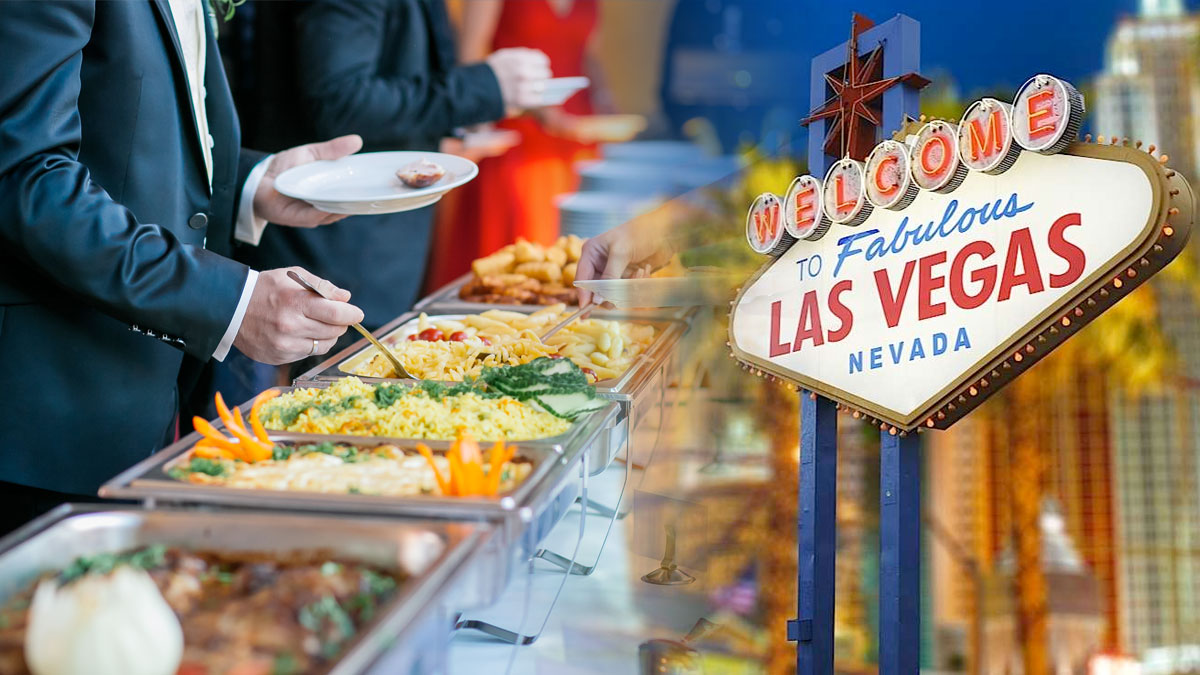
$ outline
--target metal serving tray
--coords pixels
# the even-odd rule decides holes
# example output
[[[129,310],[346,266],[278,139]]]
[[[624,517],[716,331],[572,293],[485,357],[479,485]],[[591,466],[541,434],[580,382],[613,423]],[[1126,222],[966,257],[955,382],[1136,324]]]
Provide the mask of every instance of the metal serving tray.
[[[337,556],[412,574],[378,616],[362,629],[327,673],[334,675],[365,673],[442,673],[454,614],[461,604],[458,595],[463,578],[470,574],[479,550],[490,543],[491,527],[481,523],[451,523],[443,521],[362,519],[255,511],[147,510],[121,505],[63,505],[0,540],[0,603],[25,588],[42,574],[65,567],[78,556],[122,551],[154,543],[196,549],[277,553],[329,549]]]
[[[545,307],[538,305],[487,303],[471,302],[462,300],[459,294],[462,287],[472,279],[473,273],[468,273],[445,285],[419,301],[415,304],[413,310],[417,312],[424,311],[431,314],[430,308],[436,308],[439,313],[476,313],[493,309],[509,309],[515,311],[535,311]],[[666,308],[622,310],[627,314],[641,318],[657,319],[687,319],[692,309],[687,307],[664,307]]]
[[[655,319],[619,312],[598,311],[592,316],[609,320],[635,321],[654,325],[657,331],[654,340],[620,377],[600,381],[595,385],[598,396],[619,402],[619,413],[613,421],[614,430],[603,443],[593,444],[589,465],[593,476],[603,472],[623,447],[624,438],[638,428],[643,420],[662,414],[666,388],[672,378],[673,350],[689,325],[681,320]],[[335,381],[351,375],[342,368],[352,369],[375,353],[375,348],[361,339],[296,379],[296,385]],[[381,341],[393,335],[407,330],[409,324],[418,319],[420,312],[414,311],[400,316],[374,332]],[[443,312],[441,308],[427,307],[424,311],[431,319],[458,317],[463,312]],[[403,381],[398,379],[358,376],[363,382],[374,383]],[[506,309],[530,314],[540,307],[513,306]]]
[[[493,522],[499,531],[492,545],[483,553],[492,572],[482,577],[476,592],[479,604],[490,604],[497,600],[519,563],[535,552],[538,544],[568,511],[580,491],[577,475],[584,456],[595,457],[597,448],[610,442],[609,433],[620,410],[615,402],[601,410],[581,417],[566,433],[545,439],[514,442],[521,454],[534,461],[535,467],[528,477],[511,492],[494,497],[453,498],[429,495],[402,497],[247,489],[194,484],[173,479],[167,474],[202,437],[196,431],[113,478],[100,488],[101,497],[180,503],[191,503],[277,509]],[[269,431],[271,439],[282,442],[307,444],[327,441],[363,445],[393,444],[409,450],[417,443],[425,443],[435,452],[445,452],[450,442],[398,438],[316,434]],[[324,389],[331,382],[312,382],[305,386]],[[279,387],[286,393],[299,387]],[[213,421],[214,427],[224,428],[220,421]]]

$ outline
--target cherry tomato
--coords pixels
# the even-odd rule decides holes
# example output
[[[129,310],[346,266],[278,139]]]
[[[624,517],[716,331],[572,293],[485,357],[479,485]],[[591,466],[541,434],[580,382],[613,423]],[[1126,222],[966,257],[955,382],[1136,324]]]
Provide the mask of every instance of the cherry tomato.
[[[593,382],[598,380],[598,376],[596,372],[589,368],[585,367],[581,369],[584,374],[590,378]]]
[[[431,327],[423,330],[418,333],[418,340],[434,342],[443,340],[444,338],[443,332],[436,328]]]
[[[460,331],[455,331],[449,335],[448,340],[450,341],[461,342],[465,341],[468,337],[467,333]]]
[[[419,339],[417,334],[411,334],[407,336],[406,340],[409,341],[416,341]]]
[[[553,359],[559,359],[566,358],[561,354],[557,353],[553,353],[548,355],[548,358]]]
[[[489,339],[483,336],[477,336],[480,341],[485,345],[486,345],[490,346],[492,343]]]

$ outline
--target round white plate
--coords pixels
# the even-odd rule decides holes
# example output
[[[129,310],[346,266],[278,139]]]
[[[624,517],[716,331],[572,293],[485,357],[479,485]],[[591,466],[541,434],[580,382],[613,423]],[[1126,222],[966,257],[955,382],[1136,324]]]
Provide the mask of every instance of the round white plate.
[[[393,151],[355,154],[333,161],[318,161],[292,168],[278,176],[274,186],[281,194],[305,201],[320,209],[331,213],[356,215],[394,213],[416,209],[435,203],[448,191],[473,179],[478,173],[478,168],[472,161],[458,156],[428,151]],[[424,188],[409,188],[397,176],[396,171],[423,159],[439,164],[447,171],[436,184]]]
[[[542,93],[541,106],[556,106],[562,104],[577,92],[589,86],[591,81],[587,77],[580,76],[576,77],[567,77],[553,78],[546,80],[544,89]]]

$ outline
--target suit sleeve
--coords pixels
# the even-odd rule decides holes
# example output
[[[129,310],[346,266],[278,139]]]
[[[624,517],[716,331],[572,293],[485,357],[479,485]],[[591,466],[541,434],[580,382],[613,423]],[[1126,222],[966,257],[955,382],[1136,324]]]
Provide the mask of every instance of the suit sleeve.
[[[0,244],[22,257],[34,269],[75,296],[118,319],[182,339],[186,353],[207,359],[217,346],[234,315],[249,268],[211,252],[185,244],[159,225],[143,223],[92,181],[88,169],[78,159],[81,137],[78,103],[83,48],[89,42],[94,16],[94,2],[4,2],[0,24],[0,62],[6,64],[0,82]]]
[[[444,136],[455,128],[503,118],[504,107],[498,83],[490,67],[485,64],[455,66],[443,72],[389,78],[378,75],[376,64],[388,38],[386,0],[318,0],[305,9],[298,18],[298,63],[302,90],[319,133],[326,138],[354,132],[361,135],[368,146],[396,143],[415,136]]]

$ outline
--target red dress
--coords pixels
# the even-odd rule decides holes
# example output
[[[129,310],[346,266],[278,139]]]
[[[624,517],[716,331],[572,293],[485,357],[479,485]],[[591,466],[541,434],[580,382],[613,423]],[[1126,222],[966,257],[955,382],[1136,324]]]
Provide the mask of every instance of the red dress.
[[[546,133],[535,119],[527,115],[500,122],[497,126],[521,133],[522,143],[500,156],[480,161],[478,178],[447,195],[439,207],[438,223],[427,286],[432,290],[469,271],[471,261],[515,241],[519,237],[549,245],[559,236],[559,221],[555,197],[576,190],[578,178],[572,166],[578,161],[595,156],[594,146],[559,138]],[[505,0],[492,43],[492,50],[515,47],[537,48],[548,55],[554,77],[583,76],[585,49],[597,22],[597,0],[575,0],[567,14],[558,16],[547,0]],[[567,112],[583,116],[593,111],[586,89],[573,96],[563,106]]]

